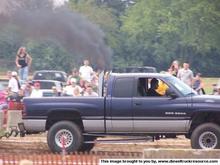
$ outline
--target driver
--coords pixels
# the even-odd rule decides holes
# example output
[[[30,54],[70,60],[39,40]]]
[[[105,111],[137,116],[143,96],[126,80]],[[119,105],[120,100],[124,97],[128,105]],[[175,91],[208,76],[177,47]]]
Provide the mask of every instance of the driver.
[[[155,78],[153,78],[150,83],[151,85],[151,86],[148,91],[147,94],[147,96],[163,96],[159,94],[156,90],[158,89],[159,85],[159,81]]]

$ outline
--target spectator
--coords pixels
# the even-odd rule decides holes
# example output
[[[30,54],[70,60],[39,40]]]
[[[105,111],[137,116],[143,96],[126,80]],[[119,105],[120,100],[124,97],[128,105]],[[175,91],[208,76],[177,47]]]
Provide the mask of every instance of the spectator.
[[[82,92],[81,91],[82,95],[85,91],[86,89],[86,81],[82,79],[80,79],[79,84],[80,88],[81,86]]]
[[[84,83],[84,85],[85,91],[89,85],[90,86],[93,88],[92,84],[89,82],[85,80]]]
[[[32,60],[31,56],[26,52],[26,48],[24,47],[20,47],[17,53],[15,62],[17,67],[18,67],[19,75],[19,77],[23,84],[28,78],[28,76],[30,65],[31,67]]]
[[[80,91],[80,87],[76,86],[74,89],[73,94],[73,96],[77,97],[78,96],[82,96]]]
[[[97,93],[93,91],[92,86],[89,85],[89,87],[88,85],[84,94],[84,96],[92,96],[92,97],[96,96],[97,98],[98,94]]]
[[[199,94],[205,94],[204,87],[204,85],[201,78],[201,73],[197,73],[194,79],[193,84],[193,89]]]
[[[220,95],[220,86],[217,86],[217,91],[213,94],[216,95]]]
[[[218,91],[218,95],[220,95],[220,86],[217,87]]]
[[[12,76],[12,71],[7,71],[6,77],[7,75],[8,80],[10,80]]]
[[[176,59],[175,61],[173,61],[169,69],[168,70],[169,73],[174,76],[177,77],[179,69],[179,63]]]
[[[82,91],[81,87],[76,84],[76,80],[77,79],[73,78],[70,80],[70,84],[65,87],[63,93],[64,96],[73,96],[75,86],[76,87],[78,87],[81,93]]]
[[[12,99],[16,99],[18,97],[18,93],[20,88],[20,84],[18,79],[17,72],[13,71],[12,73],[11,71],[11,77],[8,84],[8,88],[9,98]]]
[[[71,75],[69,76],[67,80],[67,84],[70,84],[70,80],[73,78],[77,79],[76,80],[76,84],[79,84],[80,78],[78,69],[74,68],[72,71]]]
[[[30,80],[29,82],[26,82],[26,84],[22,85],[21,89],[23,89],[24,95],[24,97],[29,97],[30,96],[32,92],[32,88],[33,84]]]
[[[217,83],[213,84],[212,83],[213,89],[212,94],[215,95],[220,95],[220,78]]]
[[[34,85],[34,87],[31,93],[30,97],[43,97],[43,93],[40,89],[40,83],[39,82],[35,82]]]
[[[84,65],[80,67],[79,71],[80,75],[81,78],[89,82],[91,82],[92,76],[94,73],[92,67],[89,66],[89,61],[88,60],[84,60]]]
[[[97,92],[98,88],[98,76],[94,74],[92,77],[91,84],[94,91]]]
[[[58,91],[56,87],[57,86],[53,86],[52,88],[53,94],[52,96],[56,97],[61,96],[61,92]]]
[[[193,72],[189,69],[189,65],[188,63],[184,63],[183,66],[183,68],[179,70],[177,77],[185,83],[191,87],[192,87],[193,77]]]
[[[25,89],[21,86],[20,90],[18,92],[18,97],[16,99],[17,102],[22,102],[24,95],[24,90],[22,89]]]

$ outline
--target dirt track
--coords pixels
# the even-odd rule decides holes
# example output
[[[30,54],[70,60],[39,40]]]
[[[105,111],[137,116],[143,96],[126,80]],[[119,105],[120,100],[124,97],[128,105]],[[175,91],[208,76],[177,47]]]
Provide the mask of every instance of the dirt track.
[[[36,154],[49,153],[51,152],[48,147],[46,141],[46,136],[47,135],[44,134],[40,135],[34,135],[36,136],[30,135],[22,138],[20,137],[11,137],[8,139],[5,138],[0,140],[0,154],[6,153],[11,154]],[[183,149],[190,148],[190,141],[181,136],[175,139],[163,139],[153,142],[147,142],[135,143],[131,142],[122,144],[123,143],[111,144],[97,143],[93,149],[92,151],[107,151],[128,152],[143,152],[144,149],[155,148],[178,148]]]

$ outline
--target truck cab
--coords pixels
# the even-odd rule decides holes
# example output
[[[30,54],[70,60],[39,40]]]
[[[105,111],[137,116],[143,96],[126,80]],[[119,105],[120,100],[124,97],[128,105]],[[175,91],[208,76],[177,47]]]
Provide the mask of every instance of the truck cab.
[[[171,76],[158,74],[113,74],[110,78],[107,90],[106,101],[106,132],[111,133],[120,133],[124,132],[137,134],[138,133],[184,133],[188,131],[190,126],[190,117],[192,109],[192,104],[191,99],[184,95],[191,94],[196,95],[196,93],[189,87],[175,78]],[[152,96],[147,94],[149,89],[151,88],[150,83],[153,78],[158,80],[159,83],[158,92],[161,96]],[[181,86],[174,83],[176,80]],[[186,91],[183,93],[179,90]]]

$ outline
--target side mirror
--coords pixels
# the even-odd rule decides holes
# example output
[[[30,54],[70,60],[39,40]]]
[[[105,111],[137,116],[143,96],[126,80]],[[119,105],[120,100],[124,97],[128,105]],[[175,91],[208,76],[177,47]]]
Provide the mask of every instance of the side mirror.
[[[172,90],[171,89],[167,89],[166,92],[166,96],[171,97],[173,99],[174,99],[178,97],[176,93]]]

